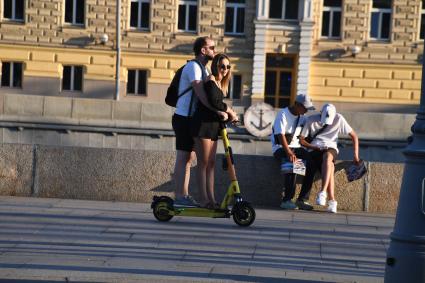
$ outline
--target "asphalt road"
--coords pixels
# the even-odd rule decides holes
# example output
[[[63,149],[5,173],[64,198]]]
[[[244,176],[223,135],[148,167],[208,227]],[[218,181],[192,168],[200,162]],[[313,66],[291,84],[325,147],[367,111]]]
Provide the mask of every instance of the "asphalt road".
[[[318,211],[309,212],[256,209],[257,219],[251,227],[245,228],[238,227],[231,219],[175,218],[166,223],[157,222],[153,216],[149,204],[72,200],[7,197],[0,197],[0,282],[226,282],[383,282],[386,251],[389,244],[389,236],[394,224],[394,216],[352,213],[331,214]]]

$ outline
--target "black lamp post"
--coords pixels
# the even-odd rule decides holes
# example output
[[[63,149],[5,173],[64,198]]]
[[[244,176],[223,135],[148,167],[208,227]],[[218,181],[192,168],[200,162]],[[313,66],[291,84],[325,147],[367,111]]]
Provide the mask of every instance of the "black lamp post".
[[[407,147],[404,152],[406,159],[404,172],[394,229],[391,235],[391,242],[387,254],[385,277],[385,282],[406,282],[413,283],[418,282],[425,283],[425,174],[425,67],[425,62],[423,59],[422,72],[422,85],[421,92],[420,107],[417,113],[416,120],[412,127],[413,138]]]

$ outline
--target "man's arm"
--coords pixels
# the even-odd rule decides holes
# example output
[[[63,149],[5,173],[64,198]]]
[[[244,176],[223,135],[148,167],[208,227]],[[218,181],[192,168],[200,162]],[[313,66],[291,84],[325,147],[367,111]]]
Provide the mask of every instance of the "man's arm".
[[[358,164],[360,162],[359,155],[359,142],[358,137],[355,131],[353,129],[349,134],[349,135],[351,138],[353,145],[354,154],[354,158],[353,159],[354,163]]]
[[[287,156],[291,162],[293,162],[297,161],[297,157],[296,156],[289,146],[287,142],[286,138],[284,134],[280,133],[281,134],[277,134],[279,141],[279,142],[282,146]]]
[[[311,134],[311,130],[312,124],[310,119],[308,117],[307,120],[305,124],[302,129],[299,137],[300,143],[303,147],[317,151],[321,151],[321,148],[318,147],[313,145],[308,142],[307,142],[305,138]]]
[[[315,146],[311,144],[306,141],[304,136],[300,135],[299,137],[300,143],[303,147],[317,151],[321,151],[323,149],[319,148],[321,147]]]
[[[212,111],[216,112],[224,121],[228,119],[228,115],[227,113],[222,111],[218,111],[212,107],[208,101],[207,96],[205,92],[204,85],[203,81],[196,80],[192,82],[192,85],[194,92],[197,96],[203,105],[205,106]]]

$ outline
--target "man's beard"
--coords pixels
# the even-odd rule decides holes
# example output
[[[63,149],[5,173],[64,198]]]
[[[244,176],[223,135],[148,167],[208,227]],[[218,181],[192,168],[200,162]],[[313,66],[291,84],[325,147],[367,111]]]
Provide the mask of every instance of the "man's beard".
[[[208,55],[208,54],[204,57],[206,57],[207,61],[213,60],[214,56]]]

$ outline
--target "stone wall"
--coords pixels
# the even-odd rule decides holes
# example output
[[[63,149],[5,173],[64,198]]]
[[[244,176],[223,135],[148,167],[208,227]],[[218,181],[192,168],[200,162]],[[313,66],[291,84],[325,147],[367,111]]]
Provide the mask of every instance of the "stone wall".
[[[118,149],[11,144],[0,144],[0,195],[7,195],[61,198],[145,202],[151,202],[153,195],[173,195],[174,185],[172,179],[175,153],[167,151]],[[364,178],[348,184],[343,170],[349,163],[341,161],[336,164],[336,195],[340,210],[355,211],[365,211],[395,213],[400,188],[403,165],[399,164],[368,163],[369,171]],[[243,197],[257,206],[279,207],[284,177],[279,173],[279,168],[272,156],[235,155],[236,170]],[[221,169],[221,155],[217,155],[216,168],[216,193],[219,199],[223,196],[229,183],[228,174]],[[316,181],[310,199],[312,203],[320,185],[320,181]],[[197,192],[193,190],[196,186],[192,177],[190,188],[193,195],[197,198]]]
[[[383,103],[395,105],[417,105],[420,99],[421,79],[422,72],[421,66],[403,65],[392,65],[391,67],[383,64],[370,64],[331,62],[313,62],[312,67],[310,81],[310,93],[316,101],[355,102],[361,102],[366,103],[363,110],[367,110],[367,104],[379,103]]]

